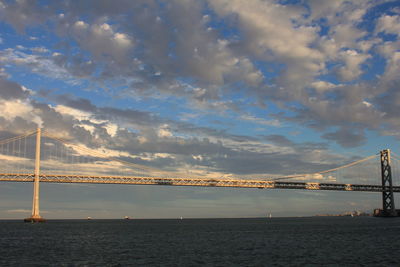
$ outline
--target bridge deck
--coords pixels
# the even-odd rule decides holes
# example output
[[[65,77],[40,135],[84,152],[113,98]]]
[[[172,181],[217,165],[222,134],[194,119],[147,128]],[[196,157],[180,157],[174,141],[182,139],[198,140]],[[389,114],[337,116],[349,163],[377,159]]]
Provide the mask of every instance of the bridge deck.
[[[388,189],[384,188],[380,185],[354,184],[316,183],[318,182],[291,182],[277,181],[255,180],[238,180],[216,179],[182,178],[171,178],[120,176],[101,176],[79,175],[40,175],[40,182],[57,183],[85,183],[108,184],[121,184],[144,185],[194,186],[209,187],[225,187],[248,188],[271,189],[292,189],[315,190],[353,191],[374,192],[379,192],[388,191]],[[0,181],[19,182],[33,182],[34,174],[24,174],[0,173]],[[393,186],[393,192],[400,192],[400,186]]]

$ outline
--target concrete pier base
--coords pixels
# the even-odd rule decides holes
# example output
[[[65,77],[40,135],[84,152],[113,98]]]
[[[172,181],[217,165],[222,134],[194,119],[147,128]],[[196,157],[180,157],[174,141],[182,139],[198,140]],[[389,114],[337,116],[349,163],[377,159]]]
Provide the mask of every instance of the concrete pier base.
[[[46,220],[44,218],[40,217],[32,217],[34,216],[27,218],[24,219],[24,222],[29,222],[34,223],[45,222]]]
[[[382,209],[375,209],[373,215],[375,217],[400,217],[400,210],[398,209],[396,209],[393,213],[386,211]]]

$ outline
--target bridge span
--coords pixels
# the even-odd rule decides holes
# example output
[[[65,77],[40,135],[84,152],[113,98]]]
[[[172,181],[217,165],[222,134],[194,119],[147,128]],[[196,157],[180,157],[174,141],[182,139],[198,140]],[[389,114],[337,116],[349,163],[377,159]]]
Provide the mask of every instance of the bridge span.
[[[189,186],[212,187],[256,188],[261,189],[292,189],[315,190],[348,191],[373,192],[383,192],[388,189],[380,185],[358,184],[319,183],[315,182],[293,182],[277,181],[234,179],[235,180],[223,179],[207,179],[185,178],[170,178],[148,177],[114,176],[66,175],[40,175],[40,182],[53,183],[74,183],[109,184],[151,185],[172,186]],[[35,178],[34,174],[14,174],[0,173],[0,181],[11,182],[33,182]],[[400,186],[392,186],[393,192],[400,192]]]
[[[195,177],[177,172],[165,171],[146,166],[124,161],[119,158],[108,157],[105,153],[100,153],[85,146],[80,146],[53,136],[44,131],[43,136],[47,138],[42,144],[42,132],[41,128],[26,134],[0,141],[0,182],[33,182],[32,216],[25,220],[32,222],[45,221],[39,214],[39,182],[52,183],[124,184],[135,185],[184,186],[202,187],[280,189],[317,190],[371,192],[380,192],[382,196],[382,209],[375,210],[375,215],[385,217],[400,216],[400,210],[395,210],[394,193],[400,192],[400,185],[393,185],[392,172],[392,159],[400,163],[400,157],[391,157],[390,149],[382,150],[378,155],[373,155],[339,167],[315,173],[298,174],[276,177],[260,177],[233,176],[217,178],[205,175]],[[348,176],[344,174],[346,183],[341,183],[339,177],[334,177],[333,173],[337,174],[345,170],[378,158],[379,156],[380,171],[373,175],[373,181],[360,177],[356,183],[349,183]],[[34,137],[35,141],[30,144],[26,139]],[[112,174],[115,172],[119,173],[125,171],[126,175]],[[98,173],[102,169],[106,169],[105,174]],[[363,175],[371,174],[367,170]],[[113,164],[106,163],[110,160]],[[378,164],[374,163],[375,168]]]

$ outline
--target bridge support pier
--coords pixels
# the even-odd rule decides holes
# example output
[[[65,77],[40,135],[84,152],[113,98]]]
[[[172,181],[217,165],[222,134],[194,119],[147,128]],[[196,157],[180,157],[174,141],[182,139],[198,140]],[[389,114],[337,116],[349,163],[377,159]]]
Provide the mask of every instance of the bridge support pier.
[[[39,128],[37,129],[36,144],[35,165],[35,171],[33,193],[32,212],[32,216],[23,220],[26,222],[43,222],[46,220],[40,216],[39,211],[39,190],[40,168],[40,159],[41,137],[41,129]]]
[[[393,192],[392,175],[390,161],[390,151],[391,150],[387,149],[380,152],[381,160],[380,158],[381,163],[381,167],[382,189],[383,189],[382,194],[382,209],[375,209],[373,215],[377,217],[395,217],[400,216],[400,210],[395,210],[395,205]]]

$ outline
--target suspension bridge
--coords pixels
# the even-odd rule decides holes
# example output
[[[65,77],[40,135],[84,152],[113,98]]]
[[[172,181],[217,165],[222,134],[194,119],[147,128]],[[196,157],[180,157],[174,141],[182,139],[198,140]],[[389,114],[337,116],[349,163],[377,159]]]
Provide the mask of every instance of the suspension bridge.
[[[34,131],[0,141],[0,181],[9,182],[33,182],[32,216],[24,221],[40,222],[45,220],[40,216],[39,205],[39,182],[56,183],[83,183],[182,186],[223,187],[270,189],[334,190],[343,191],[381,192],[382,196],[382,209],[376,209],[373,215],[385,217],[400,216],[400,210],[395,209],[393,193],[400,192],[399,170],[400,164],[400,156],[387,149],[375,154],[338,167],[314,173],[286,175],[278,175],[236,176],[229,173],[219,177],[202,172],[188,171],[167,171],[136,163],[124,159],[136,159],[127,152],[107,149],[100,144],[82,145],[62,138],[40,128]]]

